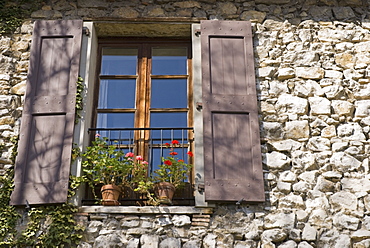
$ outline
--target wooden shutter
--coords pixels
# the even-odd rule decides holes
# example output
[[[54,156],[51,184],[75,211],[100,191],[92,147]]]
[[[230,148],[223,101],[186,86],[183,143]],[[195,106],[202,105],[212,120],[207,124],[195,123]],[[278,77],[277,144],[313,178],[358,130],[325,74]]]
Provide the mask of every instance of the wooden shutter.
[[[202,80],[204,136],[205,176],[205,197],[207,201],[237,201],[242,200],[254,202],[264,201],[264,189],[259,129],[257,98],[255,80],[252,35],[250,22],[240,21],[212,21],[201,21]]]
[[[53,21],[35,21],[30,58],[25,101],[22,115],[20,136],[15,168],[15,187],[11,197],[11,205],[39,204],[61,203],[67,200],[71,153],[73,135],[75,110],[76,83],[78,76],[81,44],[82,38],[82,20],[57,20]]]

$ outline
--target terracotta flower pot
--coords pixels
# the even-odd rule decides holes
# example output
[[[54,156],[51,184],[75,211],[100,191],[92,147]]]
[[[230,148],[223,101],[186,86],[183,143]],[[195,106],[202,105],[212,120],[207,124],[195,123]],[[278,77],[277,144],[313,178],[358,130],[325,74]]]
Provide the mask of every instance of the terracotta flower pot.
[[[121,204],[118,201],[121,191],[120,187],[116,185],[103,185],[101,189],[102,197],[102,205],[107,206],[117,206]]]
[[[161,204],[165,205],[169,205],[168,204],[172,205],[172,199],[175,192],[175,188],[174,185],[168,182],[160,182],[155,185],[154,190],[155,195]]]

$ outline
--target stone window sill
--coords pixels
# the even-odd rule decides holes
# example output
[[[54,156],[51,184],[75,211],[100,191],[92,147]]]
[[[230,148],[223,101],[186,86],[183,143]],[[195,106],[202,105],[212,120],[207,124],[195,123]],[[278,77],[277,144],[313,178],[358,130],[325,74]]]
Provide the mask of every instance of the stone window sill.
[[[120,214],[212,214],[214,209],[209,207],[199,208],[188,206],[142,206],[144,207],[126,206],[83,206],[79,208],[79,213],[91,213]]]

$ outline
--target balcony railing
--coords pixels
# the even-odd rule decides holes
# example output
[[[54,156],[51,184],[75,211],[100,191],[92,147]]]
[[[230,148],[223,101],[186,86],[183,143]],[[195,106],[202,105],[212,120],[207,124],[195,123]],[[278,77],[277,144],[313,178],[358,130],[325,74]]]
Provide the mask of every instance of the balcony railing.
[[[117,146],[117,148],[123,150],[125,153],[132,152],[145,158],[149,164],[149,172],[152,172],[161,162],[161,157],[166,157],[170,153],[167,144],[171,144],[172,140],[177,140],[179,144],[172,148],[178,153],[177,158],[187,161],[187,152],[191,149],[193,141],[193,127],[185,127],[181,128],[177,127],[175,128],[90,128],[89,133],[93,136],[98,134],[101,137],[106,137],[109,144],[113,144]]]
[[[149,176],[161,163],[161,158],[169,155],[170,150],[168,146],[173,140],[177,140],[178,144],[175,146],[171,146],[177,153],[176,157],[182,159],[186,162],[193,163],[193,161],[188,161],[187,152],[192,150],[194,140],[193,137],[193,127],[187,127],[181,128],[177,127],[175,128],[90,128],[89,132],[91,136],[91,140],[93,140],[95,135],[100,135],[100,137],[106,137],[108,144],[114,144],[125,153],[132,152],[136,155],[141,155],[149,164]],[[174,198],[174,202],[183,205],[192,205],[194,200],[191,179],[191,177],[185,188],[177,191]],[[120,200],[122,205],[141,205],[146,200],[144,196],[138,194],[127,189],[125,193],[125,198]],[[92,194],[87,190],[83,203],[89,205],[95,202],[92,198]]]

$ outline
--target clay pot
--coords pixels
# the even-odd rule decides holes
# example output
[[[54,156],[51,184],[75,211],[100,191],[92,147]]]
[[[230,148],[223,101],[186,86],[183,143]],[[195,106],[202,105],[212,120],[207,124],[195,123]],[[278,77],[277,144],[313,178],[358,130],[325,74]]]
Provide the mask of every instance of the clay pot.
[[[175,188],[174,185],[168,182],[159,182],[161,183],[157,183],[154,188],[154,192],[156,197],[162,205],[172,205],[172,199],[175,192]]]
[[[101,189],[102,197],[102,205],[107,206],[117,206],[121,204],[118,201],[119,198],[121,193],[121,189],[119,186],[111,184],[112,185],[103,185]]]

